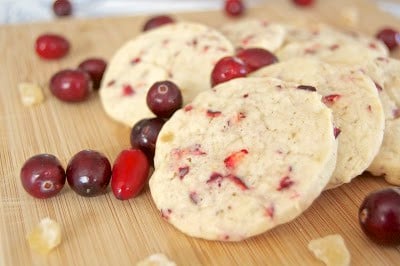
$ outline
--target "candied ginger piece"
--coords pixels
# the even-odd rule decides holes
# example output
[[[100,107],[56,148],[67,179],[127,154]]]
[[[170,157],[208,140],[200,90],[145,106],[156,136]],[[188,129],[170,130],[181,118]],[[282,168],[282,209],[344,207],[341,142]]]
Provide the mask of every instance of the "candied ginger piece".
[[[311,240],[308,245],[308,249],[313,252],[316,257],[322,261],[328,266],[346,266],[350,265],[350,259],[351,257],[349,252],[341,235],[337,234],[332,234],[334,235],[330,235],[320,238]]]
[[[152,255],[140,261],[135,265],[137,266],[176,266],[176,263],[172,261],[165,255],[161,253],[157,253]]]
[[[38,104],[44,101],[44,95],[41,87],[36,84],[24,82],[18,84],[18,88],[20,95],[22,103],[26,106],[31,106],[37,104]]]
[[[44,255],[48,253],[53,249],[58,246],[61,242],[61,228],[59,224],[55,221],[47,217],[41,220],[33,229],[27,236],[27,239],[31,249]]]

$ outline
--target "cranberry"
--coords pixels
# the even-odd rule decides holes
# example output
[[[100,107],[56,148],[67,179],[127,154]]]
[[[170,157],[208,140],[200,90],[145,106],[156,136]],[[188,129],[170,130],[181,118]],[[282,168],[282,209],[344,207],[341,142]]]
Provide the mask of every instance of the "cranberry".
[[[400,43],[400,33],[397,31],[391,28],[383,28],[385,29],[381,29],[376,35],[376,38],[380,40],[385,43],[389,50],[394,50]]]
[[[169,16],[165,15],[157,15],[159,16],[155,16],[146,21],[146,22],[143,27],[143,31],[147,31],[161,26],[167,24],[176,22],[175,21],[175,20]]]
[[[113,166],[112,173],[111,185],[112,191],[116,198],[122,200],[126,200],[134,197],[138,195],[145,185],[148,179],[149,169],[149,163],[145,154],[141,150],[137,149],[126,149],[121,152],[117,157],[115,161]]]
[[[312,5],[314,2],[314,0],[292,0],[294,4],[299,5],[297,6],[301,6],[303,7]]]
[[[49,198],[54,196],[58,194],[64,186],[66,178],[65,170],[63,168],[60,162],[54,155],[48,154],[38,154],[28,159],[23,165],[21,169],[20,176],[22,184],[25,190],[31,195],[36,198]]]
[[[236,56],[242,60],[247,66],[249,72],[252,72],[265,66],[278,62],[278,60],[276,56],[267,50],[260,48],[247,48],[249,49],[244,49],[239,51]]]
[[[149,119],[143,119],[137,122],[133,127],[131,131],[130,138],[131,145],[133,148],[137,148],[143,151],[147,156],[150,162],[152,162],[154,156],[157,138],[160,131],[165,122],[165,120],[161,118],[151,118]]]
[[[63,16],[67,16],[71,15],[72,11],[72,5],[70,1],[68,0],[55,0],[53,4],[53,10],[56,16],[62,17]]]
[[[69,44],[68,40],[61,36],[56,34],[44,34],[39,36],[36,40],[35,48],[37,53],[41,58],[50,60],[53,59],[58,59],[64,57],[68,52],[70,48],[70,44]]]
[[[211,84],[213,87],[218,84],[236,78],[240,77],[244,77],[248,74],[248,70],[246,65],[245,64],[240,58],[229,56],[220,59],[216,64],[211,74]]]
[[[79,195],[89,197],[103,194],[106,190],[111,178],[111,165],[108,159],[102,154],[93,150],[82,150],[72,157],[67,166],[66,175],[68,183],[73,190]]]
[[[379,190],[367,195],[360,207],[359,212],[359,222],[363,231],[370,239],[379,244],[390,245],[400,245],[400,188],[395,188],[393,187]]]
[[[82,70],[72,70],[68,69],[66,70],[62,70],[53,75],[50,81],[50,89],[54,96],[63,101],[72,102],[77,102],[86,100],[92,90],[92,82],[88,73]]]
[[[176,84],[170,81],[162,81],[154,83],[150,88],[147,94],[147,99],[146,97],[147,104],[149,108],[153,113],[159,117],[163,118],[167,118],[171,117],[174,112],[182,107],[182,95],[180,90]]]
[[[224,9],[226,14],[233,17],[241,16],[244,12],[245,10],[245,6],[242,0],[225,0],[225,4]]]
[[[103,75],[107,66],[107,64],[105,60],[98,58],[90,58],[85,60],[79,64],[78,68],[83,70],[87,72],[90,76],[93,83],[93,89],[99,89]]]

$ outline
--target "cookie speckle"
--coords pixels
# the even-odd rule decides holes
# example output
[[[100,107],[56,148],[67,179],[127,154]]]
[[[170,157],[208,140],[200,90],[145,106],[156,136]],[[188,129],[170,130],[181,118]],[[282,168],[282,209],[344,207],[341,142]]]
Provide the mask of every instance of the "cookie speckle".
[[[248,150],[244,149],[240,150],[231,154],[227,157],[224,160],[225,167],[230,170],[234,170],[238,164],[242,161],[243,157],[248,154]]]
[[[160,141],[165,142],[169,142],[173,141],[174,137],[175,137],[173,133],[172,132],[168,132],[160,136]]]
[[[334,127],[334,135],[335,139],[340,135],[341,131],[341,129],[337,127]]]
[[[199,198],[198,194],[194,191],[193,191],[189,193],[189,197],[192,203],[196,204],[197,205],[200,199]]]
[[[130,96],[134,94],[135,92],[132,86],[128,84],[124,84],[126,85],[123,85],[122,90],[122,94],[125,96]]]
[[[330,105],[334,104],[336,101],[340,99],[341,95],[337,94],[330,94],[332,95],[327,95],[322,97],[322,102],[327,105],[329,106]]]
[[[186,105],[183,110],[186,112],[188,112],[192,110],[193,108],[193,106],[191,105]]]
[[[374,82],[376,89],[377,87],[378,92],[382,91],[382,87],[376,82]]]
[[[226,177],[242,190],[247,190],[249,189],[247,185],[238,177],[234,175],[230,174],[226,176]]]
[[[207,110],[206,113],[207,116],[213,118],[217,117],[221,115],[221,112],[219,111]]]
[[[297,86],[297,90],[298,89],[309,91],[313,91],[313,92],[317,91],[315,87],[307,85],[301,85]]]
[[[110,87],[114,85],[116,81],[114,80],[110,80],[107,84],[107,85],[105,86]]]
[[[161,209],[160,212],[161,212],[161,216],[163,219],[168,220],[172,212],[172,210],[170,209]]]
[[[280,180],[277,190],[279,191],[287,189],[291,187],[294,183],[294,182],[289,176],[285,176]]]
[[[178,174],[181,181],[189,172],[189,168],[190,170],[189,166],[185,166],[183,167],[179,167],[178,170]]]
[[[274,218],[275,209],[274,204],[271,203],[268,207],[265,208],[265,214],[266,216],[272,218],[270,219]]]
[[[135,58],[134,58],[129,62],[132,64],[136,64],[140,62],[141,62],[141,58],[137,57]]]

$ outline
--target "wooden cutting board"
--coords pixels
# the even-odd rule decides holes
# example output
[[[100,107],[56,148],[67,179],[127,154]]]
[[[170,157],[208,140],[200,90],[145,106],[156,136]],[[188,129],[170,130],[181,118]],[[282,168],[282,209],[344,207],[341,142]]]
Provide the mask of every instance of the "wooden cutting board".
[[[61,194],[53,198],[45,200],[34,199],[25,192],[20,184],[19,171],[24,161],[31,156],[40,153],[52,153],[60,159],[64,166],[75,153],[83,149],[93,149],[103,152],[112,162],[121,150],[129,147],[129,137],[130,129],[112,121],[102,110],[97,92],[85,103],[71,104],[60,102],[51,95],[48,88],[48,81],[52,74],[61,69],[76,67],[81,60],[93,56],[99,56],[109,59],[124,42],[138,34],[146,17],[124,17],[88,20],[65,19],[50,23],[0,27],[0,66],[0,239],[0,265],[133,265],[139,260],[153,253],[162,252],[181,265],[322,265],[307,249],[308,242],[312,239],[335,233],[342,234],[352,255],[352,265],[400,265],[400,248],[381,247],[372,243],[364,236],[358,224],[357,212],[362,199],[372,190],[388,186],[383,179],[366,175],[356,178],[352,183],[323,193],[305,213],[292,222],[281,226],[264,234],[239,243],[210,242],[185,236],[162,219],[152,202],[148,188],[137,198],[127,201],[118,201],[110,191],[105,195],[93,198],[85,198],[76,194],[66,185]],[[294,21],[303,20],[322,21],[342,27],[346,26],[340,14],[343,8],[349,5],[345,0],[336,1],[320,0],[313,9],[296,9],[287,1],[268,1],[263,5],[249,11],[246,17],[259,17],[280,21]],[[43,218],[49,216],[61,224],[63,232],[63,243],[46,257],[30,251],[25,235]],[[66,58],[52,62],[41,61],[36,55],[33,48],[36,37],[43,32],[54,32],[64,34],[72,42],[72,49]],[[373,35],[380,26],[389,25],[400,28],[400,21],[380,11],[369,1],[355,0],[351,4],[359,13],[360,20],[356,30]],[[23,81],[37,83],[43,87],[46,99],[43,104],[33,107],[22,106],[16,85]],[[177,18],[206,23],[214,27],[230,21],[221,11],[213,12],[175,14]]]

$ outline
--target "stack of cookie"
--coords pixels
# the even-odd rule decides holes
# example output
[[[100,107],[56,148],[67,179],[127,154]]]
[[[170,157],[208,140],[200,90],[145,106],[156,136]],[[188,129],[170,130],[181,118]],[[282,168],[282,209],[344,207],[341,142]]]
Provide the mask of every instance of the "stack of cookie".
[[[367,170],[376,175],[384,175],[389,182],[400,184],[399,144],[396,137],[400,132],[397,85],[400,81],[396,75],[400,70],[400,62],[388,57],[388,50],[380,41],[359,34],[343,32],[325,25],[311,25],[294,26],[253,19],[240,21],[217,30],[197,23],[178,22],[144,33],[122,47],[111,61],[104,77],[100,94],[104,109],[114,119],[130,126],[141,119],[153,116],[146,105],[146,92],[154,82],[167,79],[174,81],[182,90],[185,106],[171,117],[159,134],[154,162],[155,170],[150,180],[151,195],[163,218],[188,235],[211,240],[238,241],[264,232],[280,224],[288,222],[300,215],[325,190],[347,183]],[[280,62],[260,69],[243,78],[234,79],[210,88],[210,74],[215,64],[220,58],[234,54],[236,48],[260,47],[276,53]]]

